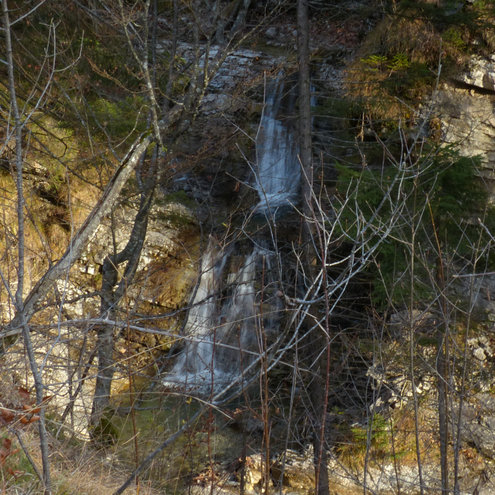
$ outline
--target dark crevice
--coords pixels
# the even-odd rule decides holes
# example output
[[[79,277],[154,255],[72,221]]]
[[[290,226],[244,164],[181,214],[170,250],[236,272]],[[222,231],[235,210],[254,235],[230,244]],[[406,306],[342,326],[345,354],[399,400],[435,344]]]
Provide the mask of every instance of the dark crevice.
[[[495,95],[495,88],[492,89],[488,88],[483,88],[473,84],[468,83],[454,79],[450,79],[450,83],[457,89],[462,89],[474,91],[476,94],[485,95]]]

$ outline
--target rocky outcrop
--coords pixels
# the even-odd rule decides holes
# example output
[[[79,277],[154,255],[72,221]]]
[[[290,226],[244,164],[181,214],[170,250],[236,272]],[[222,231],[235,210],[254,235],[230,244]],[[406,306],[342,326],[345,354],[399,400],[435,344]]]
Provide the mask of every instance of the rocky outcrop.
[[[288,57],[270,55],[260,51],[243,48],[238,48],[234,50],[229,50],[224,47],[214,46],[199,48],[202,53],[200,63],[201,68],[206,67],[206,76],[205,81],[207,86],[206,93],[203,98],[200,111],[203,116],[226,111],[231,111],[238,106],[239,96],[254,84],[259,84],[263,82],[263,73],[269,73],[288,66]],[[185,68],[195,60],[196,50],[194,46],[188,43],[179,43],[177,49],[178,54],[184,61]],[[166,51],[170,48],[171,42],[164,40],[160,42],[160,49]]]
[[[57,281],[57,289],[63,305],[63,319],[56,309],[46,309],[40,322],[48,325],[33,333],[33,346],[38,357],[44,364],[45,380],[50,383],[53,399],[50,404],[50,410],[57,413],[66,421],[74,435],[80,438],[89,438],[87,427],[94,385],[95,344],[98,325],[90,319],[100,317],[100,300],[101,272],[104,259],[115,250],[122,250],[129,238],[137,210],[130,200],[116,209],[112,217],[104,220],[81,257],[74,265],[69,275]],[[198,226],[193,210],[181,200],[183,196],[158,194],[150,215],[146,242],[134,281],[127,289],[125,310],[130,314],[162,315],[150,324],[157,333],[133,331],[116,332],[115,352],[116,370],[112,393],[117,394],[129,385],[126,367],[131,366],[133,370],[149,376],[156,371],[155,359],[171,347],[173,333],[179,331],[183,314],[178,309],[187,305],[188,298],[197,276],[197,260],[199,256]],[[5,369],[18,369],[18,364],[25,359],[23,341],[18,341],[10,350],[4,361]],[[76,370],[66,363],[75,363],[83,365]],[[62,320],[72,320],[71,325]]]
[[[387,462],[379,463],[372,461],[366,470],[352,468],[341,463],[337,458],[333,457],[328,464],[329,480],[332,494],[358,495],[364,493],[386,494],[397,493],[412,495],[420,494],[420,478],[417,465],[403,463],[395,464]],[[269,494],[297,495],[306,495],[313,492],[314,480],[313,451],[309,448],[302,452],[287,450],[284,455],[272,460],[270,468]],[[203,482],[208,479],[208,475],[197,477],[198,483],[191,487],[191,492],[197,495],[213,493],[217,495],[227,495],[239,493],[239,475],[223,471],[218,465],[214,484]],[[489,477],[490,468],[470,473],[467,465],[461,460],[460,464],[461,480],[460,485],[461,493],[474,493],[490,495],[495,487]],[[260,454],[247,457],[244,478],[244,493],[251,495],[266,493],[264,489],[266,485],[263,480],[266,472],[266,462]],[[427,493],[436,493],[440,492],[439,471],[437,464],[423,463],[422,468],[423,489]]]
[[[495,95],[495,54],[487,58],[476,56],[471,57],[468,69],[458,77],[458,81],[462,82],[476,90],[489,94],[493,92]]]
[[[481,393],[472,398],[468,404],[464,404],[461,413],[461,439],[469,445],[473,445],[478,451],[486,457],[491,459],[495,459],[495,398],[492,394],[486,393]]]
[[[495,276],[491,273],[474,273],[461,276],[454,280],[452,286],[452,292],[457,304],[472,313],[477,319],[495,321]]]
[[[487,180],[492,196],[495,195],[495,55],[488,58],[473,57],[465,71],[441,86],[434,96],[433,103],[432,115],[437,115],[441,121],[442,139],[447,143],[458,146],[460,153],[466,156],[481,156],[481,166],[480,175]]]

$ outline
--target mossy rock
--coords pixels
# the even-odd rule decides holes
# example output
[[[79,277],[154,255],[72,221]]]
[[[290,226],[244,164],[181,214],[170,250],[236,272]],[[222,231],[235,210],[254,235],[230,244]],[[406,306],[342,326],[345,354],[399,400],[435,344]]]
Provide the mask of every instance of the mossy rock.
[[[113,422],[113,417],[115,414],[114,409],[108,408],[103,413],[99,421],[90,427],[90,434],[93,441],[102,446],[109,446],[114,445],[118,441],[119,435],[119,431]]]

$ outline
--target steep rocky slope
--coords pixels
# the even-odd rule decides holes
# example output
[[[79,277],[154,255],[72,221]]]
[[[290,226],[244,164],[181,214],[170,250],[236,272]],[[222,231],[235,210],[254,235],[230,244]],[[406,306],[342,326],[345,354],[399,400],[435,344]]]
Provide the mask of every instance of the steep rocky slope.
[[[417,203],[431,197],[417,216],[405,211],[367,265],[346,282],[346,291],[323,305],[324,294],[306,303],[315,322],[332,306],[329,328],[331,343],[327,433],[332,491],[341,493],[415,493],[440,491],[438,404],[439,381],[449,382],[449,461],[462,493],[492,493],[494,489],[493,389],[494,385],[492,211],[488,208],[454,218],[463,228],[456,251],[435,227],[458,212],[451,202],[437,214],[433,182],[463,198],[451,176],[442,181],[434,166],[453,170],[462,158],[475,158],[475,172],[492,195],[495,166],[493,109],[495,90],[494,62],[486,23],[492,18],[482,2],[421,3],[393,2],[376,7],[375,2],[359,1],[336,6],[312,1],[311,31],[315,196],[330,253],[324,270],[337,287],[353,245],[354,220],[345,225],[347,199],[366,216],[366,206],[380,204],[392,170],[404,170],[403,185],[390,202],[411,205],[413,194],[400,196],[410,183],[420,183]],[[197,13],[181,10],[183,18],[173,17],[172,2],[159,2],[162,10],[155,53],[179,73],[169,85],[163,67],[156,74],[161,98],[171,106],[195,83],[190,67],[203,69],[223,60],[196,108],[168,129],[159,152],[159,179],[137,272],[125,290],[115,331],[115,374],[107,426],[100,440],[107,442],[105,464],[133,469],[132,454],[143,457],[186,422],[209,398],[159,384],[186,345],[178,337],[187,325],[188,306],[195,298],[210,237],[231,257],[222,270],[222,283],[205,299],[236,300],[235,282],[254,242],[278,255],[257,263],[260,281],[240,280],[256,292],[256,328],[261,330],[258,346],[276,344],[270,358],[284,351],[276,366],[261,359],[261,382],[229,403],[215,406],[223,415],[213,412],[159,458],[148,473],[157,489],[257,493],[266,488],[284,493],[309,493],[314,480],[309,391],[312,379],[304,361],[311,353],[299,332],[312,324],[294,315],[301,298],[300,277],[307,277],[318,258],[306,260],[300,248],[303,229],[299,207],[268,222],[261,216],[256,147],[271,80],[285,76],[287,88],[294,88],[297,77],[295,7],[255,1],[248,22],[258,28],[227,55],[217,38],[205,36],[213,23],[203,8],[204,33],[196,33],[205,52],[199,58],[188,27]],[[25,295],[58,259],[101,196],[103,188],[118,166],[121,150],[146,129],[144,90],[125,37],[115,37],[120,20],[95,7],[96,15],[85,20],[96,30],[85,38],[73,73],[75,113],[63,110],[57,101],[70,87],[65,76],[56,81],[46,112],[37,110],[27,133],[34,144],[26,150],[24,175],[27,206]],[[102,274],[105,258],[126,248],[139,210],[139,188],[151,160],[146,159],[69,273],[57,283],[32,322],[34,346],[50,400],[48,408],[50,432],[57,439],[96,438],[88,429],[96,368],[96,337],[101,326]],[[18,270],[15,183],[12,177],[13,143],[6,140],[2,161],[2,276],[14,290]],[[31,385],[22,339],[8,347],[2,371],[11,387]],[[401,262],[398,246],[415,246],[424,264],[416,274]],[[284,91],[282,124],[296,130],[297,113],[289,104],[292,89]],[[2,324],[11,320],[15,310],[8,291],[1,291]],[[446,341],[450,344],[447,374],[442,375],[438,365]],[[77,53],[78,42],[69,36],[62,42],[66,53]],[[390,214],[385,215],[369,229],[385,233]],[[227,308],[218,311],[214,332],[226,323]],[[2,390],[2,408],[22,409],[21,401],[8,405]],[[269,274],[268,263],[279,264],[279,279]],[[24,25],[18,35],[38,36]],[[135,436],[140,440],[133,453],[128,446]],[[422,166],[434,176],[413,174]],[[409,236],[417,224],[418,245]],[[275,15],[265,17],[267,10],[273,4]],[[372,187],[362,178],[370,171]],[[66,15],[78,15],[74,5]]]

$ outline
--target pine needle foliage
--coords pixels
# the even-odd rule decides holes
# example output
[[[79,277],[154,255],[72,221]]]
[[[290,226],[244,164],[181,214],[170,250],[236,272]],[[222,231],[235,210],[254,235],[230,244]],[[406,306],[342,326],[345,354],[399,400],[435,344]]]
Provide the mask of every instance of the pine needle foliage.
[[[368,272],[373,281],[372,298],[379,307],[391,302],[398,304],[410,299],[412,289],[419,300],[429,297],[428,270],[435,264],[440,243],[443,256],[453,265],[461,264],[465,258],[471,255],[473,246],[484,233],[476,220],[481,214],[489,224],[494,222],[493,208],[487,207],[487,191],[477,173],[480,162],[479,158],[461,156],[452,146],[439,149],[425,150],[409,164],[405,162],[390,162],[379,170],[368,167],[358,169],[338,164],[339,176],[337,186],[337,194],[351,196],[344,209],[342,226],[349,238],[357,238],[359,229],[366,225],[370,232],[381,234],[384,226],[393,224],[392,229],[369,266]],[[411,271],[411,258],[415,259],[415,270]],[[356,221],[356,211],[360,211],[360,221]]]

